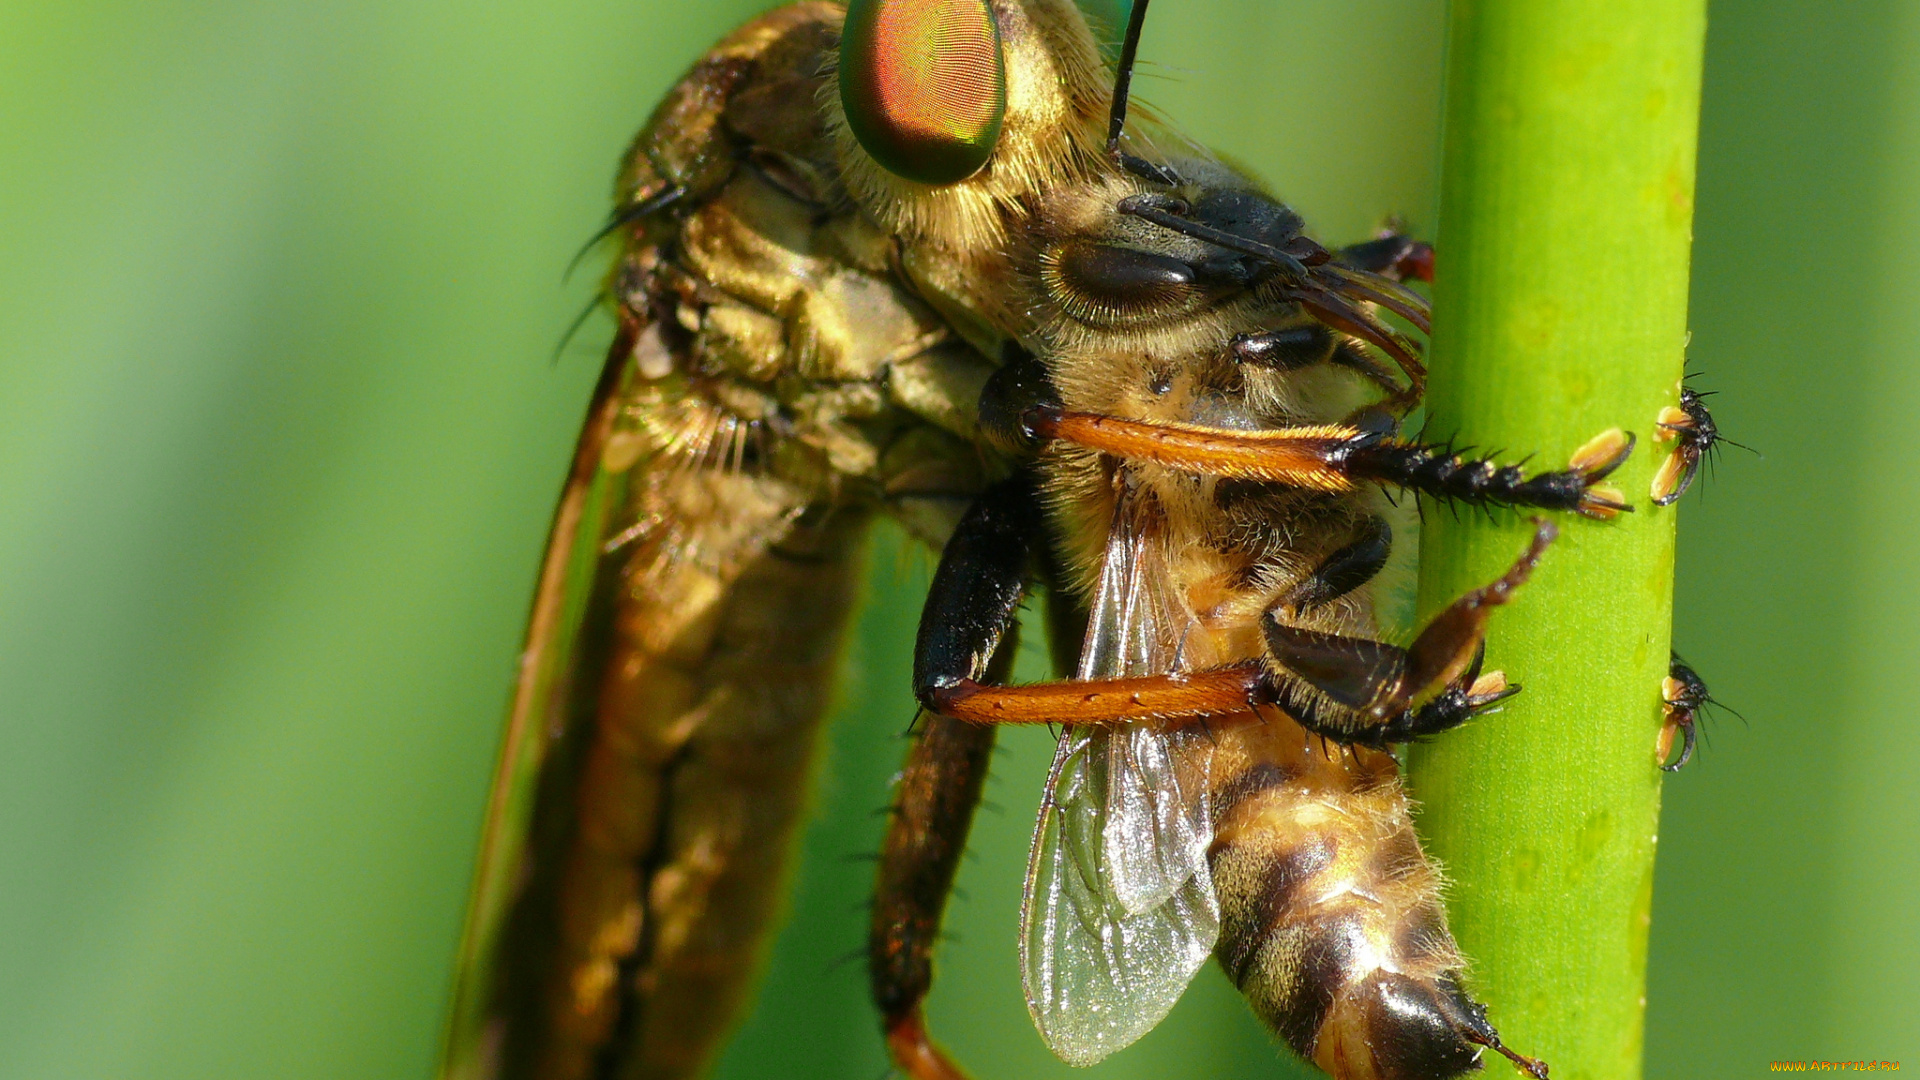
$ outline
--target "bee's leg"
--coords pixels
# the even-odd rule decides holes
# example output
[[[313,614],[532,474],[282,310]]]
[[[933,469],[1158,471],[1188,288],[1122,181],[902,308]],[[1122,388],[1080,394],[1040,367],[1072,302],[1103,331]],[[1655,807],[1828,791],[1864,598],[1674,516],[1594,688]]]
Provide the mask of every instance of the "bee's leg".
[[[1490,609],[1507,603],[1528,577],[1558,532],[1550,522],[1537,518],[1534,541],[1505,574],[1486,586],[1467,593],[1433,618],[1407,649],[1372,640],[1325,633],[1287,625],[1270,613],[1262,622],[1270,657],[1286,672],[1324,697],[1300,693],[1297,687],[1281,682],[1278,704],[1306,728],[1340,741],[1380,745],[1406,741],[1458,725],[1478,710],[1515,692],[1498,672],[1482,676],[1479,670]],[[1430,693],[1434,695],[1417,708],[1412,703]]]
[[[1354,539],[1330,555],[1316,568],[1293,585],[1274,605],[1275,609],[1295,616],[1344,596],[1373,579],[1387,563],[1391,555],[1392,531],[1386,520],[1369,515],[1363,521]]]
[[[1527,476],[1519,466],[1497,466],[1490,460],[1469,458],[1442,447],[1399,440],[1386,430],[1339,424],[1252,431],[1132,421],[1098,414],[1070,412],[1045,404],[1030,408],[1020,417],[1020,429],[1035,439],[1060,439],[1132,460],[1150,461],[1203,475],[1262,481],[1322,491],[1349,491],[1366,482],[1388,483],[1446,499],[1571,511],[1602,519],[1630,509],[1619,490],[1601,483],[1632,451],[1633,436],[1613,428],[1576,450],[1568,469]]]
[[[921,1006],[932,986],[931,954],[988,770],[996,729],[929,714],[919,719],[917,736],[897,783],[889,828],[881,850],[868,947],[870,985],[892,1059],[910,1080],[964,1080],[965,1074],[930,1040]],[[990,667],[989,677],[1004,676],[1015,650],[1010,634]]]

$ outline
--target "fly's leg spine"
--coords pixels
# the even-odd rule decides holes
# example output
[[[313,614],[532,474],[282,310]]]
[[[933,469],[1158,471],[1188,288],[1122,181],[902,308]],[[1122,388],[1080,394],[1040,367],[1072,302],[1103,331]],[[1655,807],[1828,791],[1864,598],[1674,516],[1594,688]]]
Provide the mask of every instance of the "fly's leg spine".
[[[1444,447],[1379,437],[1357,439],[1344,449],[1342,464],[1354,475],[1390,483],[1444,499],[1475,504],[1494,504],[1576,512],[1601,521],[1632,510],[1620,490],[1602,482],[1629,458],[1635,442],[1633,435],[1615,427],[1594,437],[1573,454],[1568,469],[1527,476],[1519,465],[1500,466],[1488,458],[1473,458]]]

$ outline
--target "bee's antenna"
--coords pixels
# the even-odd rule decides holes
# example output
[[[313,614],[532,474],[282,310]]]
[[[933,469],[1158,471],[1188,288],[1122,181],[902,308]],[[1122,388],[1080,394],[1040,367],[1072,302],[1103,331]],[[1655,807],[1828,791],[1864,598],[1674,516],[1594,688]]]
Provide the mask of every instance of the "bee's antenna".
[[[1109,156],[1118,157],[1119,145],[1127,114],[1131,80],[1149,0],[1132,0],[1128,22],[1117,66],[1115,82],[1112,98],[1107,149]]]

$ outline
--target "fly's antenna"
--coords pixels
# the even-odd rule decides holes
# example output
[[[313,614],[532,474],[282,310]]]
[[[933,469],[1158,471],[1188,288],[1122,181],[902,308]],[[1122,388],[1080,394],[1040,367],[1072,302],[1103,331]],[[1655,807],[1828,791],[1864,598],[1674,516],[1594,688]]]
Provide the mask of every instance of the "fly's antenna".
[[[1131,80],[1149,0],[1132,0],[1128,22],[1119,57],[1112,97],[1109,130],[1106,149],[1110,157],[1118,158],[1120,141],[1127,114]]]

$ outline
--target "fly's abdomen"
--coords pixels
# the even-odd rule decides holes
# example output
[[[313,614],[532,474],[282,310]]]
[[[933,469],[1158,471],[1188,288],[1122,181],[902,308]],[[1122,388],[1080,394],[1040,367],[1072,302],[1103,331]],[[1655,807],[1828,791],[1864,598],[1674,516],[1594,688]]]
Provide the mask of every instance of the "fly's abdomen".
[[[1370,751],[1333,748],[1331,761],[1290,724],[1288,732],[1252,731],[1251,759],[1229,769],[1218,795],[1212,869],[1223,917],[1216,957],[1262,1019],[1302,1055],[1341,1080],[1438,1080],[1478,1068],[1478,1048],[1462,1034],[1487,1025],[1455,980],[1464,964],[1446,927],[1437,877],[1419,847],[1391,759]],[[1284,748],[1284,759],[1260,751]]]

